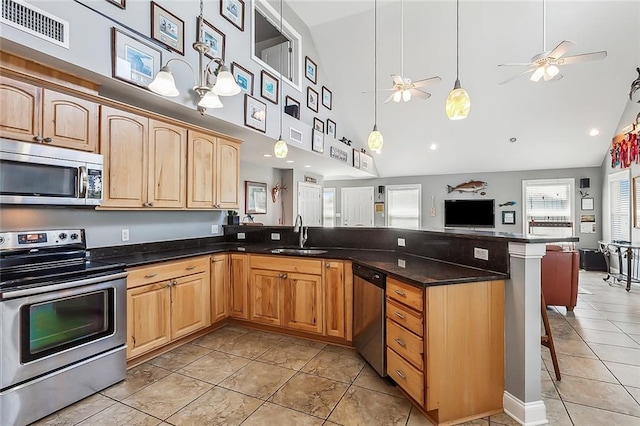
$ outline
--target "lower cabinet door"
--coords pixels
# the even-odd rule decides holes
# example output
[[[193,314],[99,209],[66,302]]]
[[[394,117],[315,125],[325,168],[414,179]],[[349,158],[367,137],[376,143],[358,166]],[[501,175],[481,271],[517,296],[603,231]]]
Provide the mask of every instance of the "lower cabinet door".
[[[424,406],[424,376],[422,372],[418,370],[403,358],[387,347],[387,372],[390,377],[394,381],[412,397],[417,402],[422,406]]]
[[[200,273],[173,280],[171,288],[171,338],[176,339],[188,334],[201,328],[206,327],[209,323],[210,298],[209,294],[210,282],[208,273]]]
[[[251,320],[273,325],[282,325],[281,304],[282,297],[281,281],[283,278],[283,273],[277,271],[252,269],[250,274],[249,285],[249,290]]]
[[[127,358],[131,358],[149,351],[168,343],[171,339],[171,288],[168,281],[151,284],[134,288],[127,291]]]
[[[324,325],[324,307],[322,293],[322,280],[320,275],[314,275],[291,273],[286,273],[287,277],[283,280],[284,284],[284,315],[285,319],[284,326],[289,328],[312,333],[322,334]]]

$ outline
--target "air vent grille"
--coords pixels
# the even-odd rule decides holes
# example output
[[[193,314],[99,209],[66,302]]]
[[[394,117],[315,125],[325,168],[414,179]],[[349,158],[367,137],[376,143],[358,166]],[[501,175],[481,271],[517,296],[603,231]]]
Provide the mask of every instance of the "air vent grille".
[[[68,30],[69,24],[65,21],[33,6],[21,0],[2,0],[2,13],[0,21],[16,28],[40,38],[64,47],[69,49]]]

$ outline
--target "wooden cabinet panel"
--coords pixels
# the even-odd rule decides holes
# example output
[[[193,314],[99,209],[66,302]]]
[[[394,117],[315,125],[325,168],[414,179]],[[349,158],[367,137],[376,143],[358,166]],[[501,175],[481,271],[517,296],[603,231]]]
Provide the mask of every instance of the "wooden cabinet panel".
[[[229,316],[244,319],[249,319],[248,288],[249,265],[247,256],[243,254],[230,254],[230,280],[229,303]]]
[[[169,281],[134,288],[127,291],[127,358],[133,357],[161,346],[171,341],[171,322],[170,291]]]
[[[387,348],[387,371],[390,377],[412,397],[417,402],[422,406],[424,406],[424,374],[418,370],[391,349]]]
[[[423,335],[423,324],[422,313],[418,313],[399,303],[395,302],[390,299],[387,299],[386,304],[386,317],[399,324],[422,338]]]
[[[217,170],[216,174],[217,180],[217,208],[226,209],[237,209],[239,205],[239,175],[240,167],[239,163],[240,159],[239,144],[222,138],[218,138],[218,149]]]
[[[224,319],[228,316],[228,304],[229,273],[228,270],[229,266],[228,261],[229,257],[226,253],[221,255],[213,255],[211,262],[211,323]]]
[[[148,178],[148,201],[152,207],[161,208],[185,208],[186,176],[186,158],[187,132],[185,128],[154,120],[149,120],[149,155]]]
[[[217,192],[216,172],[217,150],[217,141],[215,137],[207,134],[190,130],[188,132],[188,146],[187,150],[188,154],[187,175],[187,208],[205,208],[210,209],[215,208]]]
[[[386,333],[386,345],[397,353],[415,366],[418,370],[422,371],[424,366],[424,341],[419,337],[413,334],[409,331],[398,325],[389,319],[387,319],[386,324],[387,328]]]
[[[147,202],[148,138],[148,119],[134,114],[102,106],[100,121],[100,153],[104,155],[103,198],[102,206],[109,207],[142,207]]]
[[[208,273],[199,273],[174,280],[171,289],[171,335],[172,339],[176,339],[209,325],[209,318],[210,300],[209,296],[210,282],[210,278]]]
[[[423,289],[399,281],[391,277],[387,277],[386,296],[410,307],[421,313],[423,309]]]
[[[43,130],[44,142],[52,145],[85,151],[96,152],[98,147],[98,107],[96,103],[46,89],[44,89]]]
[[[277,271],[282,272],[291,272],[307,274],[320,275],[322,274],[322,260],[316,259],[308,259],[285,256],[273,256],[251,255],[251,268]]]
[[[346,312],[345,300],[344,262],[326,260],[325,263],[324,286],[325,324],[325,335],[342,338],[346,336],[345,310]]]
[[[283,279],[284,287],[284,326],[289,328],[313,333],[322,334],[324,322],[323,321],[324,308],[321,276],[291,273],[286,273]]]
[[[279,272],[275,271],[260,270],[252,269],[250,273],[249,282],[250,316],[251,320],[274,325],[282,325],[282,319],[281,308],[282,300],[282,287],[281,282],[283,274]]]
[[[34,142],[36,136],[41,136],[41,98],[43,90],[30,84],[11,79],[0,75],[0,137],[25,141],[30,142]]]
[[[183,260],[163,262],[150,265],[142,266],[128,269],[127,287],[131,288],[160,281],[169,280],[179,277],[209,271],[209,256],[202,256]]]

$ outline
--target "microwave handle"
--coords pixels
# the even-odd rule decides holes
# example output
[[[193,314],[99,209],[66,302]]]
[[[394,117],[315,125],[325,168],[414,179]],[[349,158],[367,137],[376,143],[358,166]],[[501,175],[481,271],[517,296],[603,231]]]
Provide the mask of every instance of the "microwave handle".
[[[87,168],[84,166],[80,166],[78,169],[78,198],[82,199],[86,198],[87,193],[88,179]]]

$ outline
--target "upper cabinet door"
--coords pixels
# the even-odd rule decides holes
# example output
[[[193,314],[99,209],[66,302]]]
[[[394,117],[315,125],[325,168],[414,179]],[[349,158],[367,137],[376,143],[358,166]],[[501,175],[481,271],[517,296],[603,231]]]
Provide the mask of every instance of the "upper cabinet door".
[[[45,143],[57,146],[85,151],[96,152],[98,145],[98,105],[93,102],[45,89],[44,94],[43,123],[43,135]]]
[[[218,137],[218,152],[217,175],[218,179],[217,192],[217,208],[226,209],[238,209],[239,205],[239,160],[240,156],[239,149],[239,144]]]
[[[42,138],[41,125],[41,97],[42,89],[27,83],[25,83],[2,76],[0,76],[0,137],[31,142],[37,142],[38,138]]]
[[[102,207],[142,208],[147,202],[148,138],[148,119],[138,115],[102,106],[100,124],[101,133],[100,138],[100,153],[104,155],[103,194]]]
[[[149,153],[148,196],[150,207],[163,208],[184,208],[186,196],[186,160],[187,132],[185,128],[154,120],[150,120]]]
[[[192,130],[188,130],[188,146],[187,183],[187,208],[204,208],[211,209],[216,208],[216,193],[217,189],[216,180],[217,142],[214,136]]]

